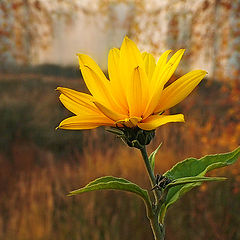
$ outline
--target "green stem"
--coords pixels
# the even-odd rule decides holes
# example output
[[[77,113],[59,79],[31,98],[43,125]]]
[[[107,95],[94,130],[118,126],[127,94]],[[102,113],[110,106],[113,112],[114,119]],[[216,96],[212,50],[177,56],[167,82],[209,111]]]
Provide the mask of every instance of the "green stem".
[[[147,206],[148,210],[148,218],[150,222],[154,237],[155,240],[164,240],[165,232],[164,226],[158,222],[158,214],[159,210],[158,206],[157,208],[155,207],[159,205],[159,202],[161,195],[159,191],[157,190],[153,190],[154,195],[155,199],[155,204],[153,207]],[[146,151],[146,147],[144,145],[144,147],[140,149],[142,156],[144,160],[145,165],[151,184],[152,187],[156,185],[156,182],[154,174],[152,169],[150,165],[149,159]]]
[[[151,227],[153,232],[154,238],[156,240],[164,240],[165,234],[165,229],[163,225],[161,224],[159,224],[157,214],[153,219],[149,219],[150,221]]]
[[[151,183],[151,185],[153,188],[156,184],[156,182],[154,174],[150,165],[149,159],[147,153],[145,145],[144,146],[144,147],[140,149],[142,156],[144,160],[145,166],[148,173],[149,178]],[[153,191],[155,198],[155,204],[157,205],[158,202],[161,196],[160,192],[159,191],[155,189],[154,191],[153,189]]]

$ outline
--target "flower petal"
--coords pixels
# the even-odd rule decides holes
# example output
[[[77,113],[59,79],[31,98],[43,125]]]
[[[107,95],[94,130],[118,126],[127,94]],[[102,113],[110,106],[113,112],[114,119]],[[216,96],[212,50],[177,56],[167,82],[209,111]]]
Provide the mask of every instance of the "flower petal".
[[[69,107],[66,106],[64,102],[68,101],[65,99],[68,98],[69,98],[69,102],[70,100],[74,103],[77,104],[79,108],[83,107],[84,108],[90,109],[91,111],[96,112],[98,113],[99,111],[96,107],[93,102],[93,98],[91,95],[76,91],[68,88],[59,87],[56,89],[62,93],[62,94],[66,96],[66,98],[61,97],[60,99],[65,106],[72,112],[76,114],[76,113],[72,111],[77,111],[77,109],[73,110],[74,109],[70,110],[70,106],[68,105]]]
[[[161,77],[163,73],[165,68],[163,67],[166,65],[168,56],[172,51],[173,50],[168,50],[166,51],[162,54],[161,55],[159,59],[155,68],[155,70],[153,74],[151,84],[152,82],[151,86],[152,84],[152,89],[150,90],[154,90],[158,82],[160,77]]]
[[[132,128],[137,126],[137,123],[141,121],[142,119],[143,118],[135,117],[129,117],[131,118],[127,118],[116,121],[115,123],[118,127],[118,124],[120,124],[127,127]]]
[[[103,81],[100,77],[93,69],[86,65],[85,65],[81,68],[84,78],[84,79],[88,87],[94,98],[95,99],[99,102],[100,102],[108,108],[120,113],[122,113],[127,112],[120,106],[119,106],[115,100],[115,99],[112,94],[110,83],[110,81],[106,80],[107,81]]]
[[[161,96],[159,100],[159,103],[154,112],[159,112],[170,108],[174,106],[180,102],[189,95],[205,76],[208,72],[201,70],[195,70],[186,74],[180,78],[178,79],[166,88],[163,91]]]
[[[170,54],[172,50],[168,50],[164,52],[160,57],[155,68],[153,75],[150,81],[149,92],[150,90],[150,96],[148,100],[147,106],[143,115],[144,117],[145,118],[152,114],[154,109],[156,108],[156,102],[155,97],[156,99],[155,90],[158,82],[158,78],[163,74],[164,67],[166,64],[168,55]]]
[[[119,73],[118,75],[119,69],[119,64],[120,54],[120,50],[116,48],[112,48],[109,52],[108,57],[108,68],[109,78],[111,82],[115,82],[118,83],[119,81]]]
[[[185,51],[185,49],[180,49],[172,56],[164,67],[163,74],[160,76],[159,81],[159,86],[160,90],[161,90],[171,77],[175,71]]]
[[[85,106],[83,106],[74,101],[67,97],[63,94],[62,93],[59,97],[59,98],[62,103],[68,110],[77,115],[86,114],[96,114],[96,112],[97,112],[101,113],[100,112],[95,106],[96,110],[97,111],[94,111],[91,109]]]
[[[120,64],[123,69],[132,69],[132,70],[138,66],[143,67],[144,67],[144,63],[140,52],[135,43],[127,37],[125,37],[121,46],[120,51]]]
[[[176,69],[180,61],[185,50],[184,49],[180,49],[172,56],[168,62],[164,64],[164,61],[166,61],[167,57],[170,52],[170,50],[169,50],[164,53],[163,52],[163,57],[161,56],[159,60],[161,62],[157,64],[157,65],[152,78],[151,87],[152,98],[150,98],[150,100],[146,109],[146,111],[144,114],[144,118],[148,117],[151,113],[152,114],[159,102],[160,97],[164,86],[170,78]]]
[[[133,73],[135,68],[139,66],[143,68],[144,70],[144,65],[142,57],[140,52],[135,43],[127,37],[125,37],[121,46],[120,51],[119,68],[119,72],[121,84],[123,87],[124,95],[127,99],[127,94],[126,92],[129,87],[129,85],[131,81]]]
[[[127,90],[127,97],[129,108],[129,116],[132,117],[141,117],[146,107],[147,101],[149,97],[149,82],[147,76],[145,72],[141,67],[134,68],[134,72],[128,89]]]
[[[155,129],[160,126],[170,122],[184,122],[184,118],[183,114],[178,114],[174,115],[153,115],[144,120],[142,123],[137,123],[138,127],[144,130],[151,130]]]
[[[156,62],[154,57],[150,53],[144,52],[143,54],[142,52],[142,56],[144,63],[145,67],[145,71],[150,82],[151,79],[156,66]]]
[[[119,64],[120,54],[120,50],[116,48],[114,48],[110,50],[108,56],[108,70],[111,88],[112,92],[116,102],[119,104],[124,111],[123,112],[127,113],[128,106],[127,103],[126,97],[124,93],[124,87],[120,78]]]
[[[87,86],[87,87],[95,99],[110,107],[111,106],[113,101],[112,100],[110,90],[110,83],[96,63],[89,56],[82,54],[78,54],[79,62],[81,71],[85,82]]]
[[[110,119],[114,120],[112,121],[117,121],[121,119],[124,119],[129,116],[121,114],[120,114],[111,110],[105,106],[100,103],[96,101],[94,101],[94,103],[99,110],[107,117]]]
[[[104,116],[96,115],[79,115],[77,116],[70,117],[66,119],[65,119],[61,122],[57,128],[64,129],[76,130],[87,129],[92,129],[101,126],[114,126],[114,122]]]
[[[92,58],[87,55],[83,54],[77,54],[79,62],[80,68],[80,70],[82,66],[86,65],[90,67],[101,79],[104,82],[108,81],[105,76],[101,69],[100,68],[97,64]]]

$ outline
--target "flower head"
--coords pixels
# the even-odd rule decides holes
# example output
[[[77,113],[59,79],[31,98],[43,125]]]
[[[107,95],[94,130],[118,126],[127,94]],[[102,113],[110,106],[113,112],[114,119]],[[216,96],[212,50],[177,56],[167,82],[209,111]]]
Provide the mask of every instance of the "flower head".
[[[108,57],[108,67],[109,81],[99,67],[89,56],[82,54],[78,54],[80,67],[85,83],[91,94],[82,93],[71,89],[60,87],[56,88],[61,92],[60,99],[66,108],[76,115],[66,119],[60,123],[59,128],[66,129],[90,129],[102,126],[114,126],[128,128],[136,128],[146,130],[153,130],[160,126],[169,122],[184,122],[184,117],[182,114],[170,115],[164,115],[164,111],[176,105],[189,95],[192,91],[206,75],[206,71],[200,70],[195,70],[188,73],[178,79],[165,88],[165,85],[171,77],[176,69],[184,53],[184,49],[179,50],[167,61],[170,50],[165,51],[160,57],[156,64],[154,57],[149,53],[141,53],[134,42],[125,36],[120,49],[114,48],[110,50]]]

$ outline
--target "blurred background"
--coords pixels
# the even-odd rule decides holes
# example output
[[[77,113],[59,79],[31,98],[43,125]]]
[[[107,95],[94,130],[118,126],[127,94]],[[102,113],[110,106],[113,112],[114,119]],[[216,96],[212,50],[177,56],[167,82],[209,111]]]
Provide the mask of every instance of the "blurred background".
[[[126,34],[137,43],[141,51],[150,51],[157,59],[164,50],[186,48],[186,53],[171,81],[190,70],[203,69],[208,71],[208,76],[186,100],[171,109],[171,113],[184,113],[186,124],[174,123],[159,128],[153,141],[148,148],[149,153],[163,141],[163,145],[157,156],[157,172],[163,173],[176,163],[187,157],[200,157],[204,155],[234,150],[240,142],[240,0],[131,0],[0,0],[0,121],[0,239],[9,240],[80,240],[84,239],[103,240],[152,239],[152,233],[145,215],[143,203],[133,195],[110,191],[91,193],[75,197],[65,196],[69,191],[80,187],[97,177],[108,175],[123,177],[149,188],[143,163],[137,150],[126,147],[123,143],[102,128],[88,131],[74,131],[54,130],[61,120],[71,115],[59,102],[56,87],[63,86],[87,92],[77,64],[76,52],[85,53],[91,56],[107,74],[107,53],[113,47],[119,47]],[[189,193],[169,209],[166,222],[167,240],[240,240],[240,162],[232,166],[215,171],[210,174],[229,177],[227,182],[205,184]]]

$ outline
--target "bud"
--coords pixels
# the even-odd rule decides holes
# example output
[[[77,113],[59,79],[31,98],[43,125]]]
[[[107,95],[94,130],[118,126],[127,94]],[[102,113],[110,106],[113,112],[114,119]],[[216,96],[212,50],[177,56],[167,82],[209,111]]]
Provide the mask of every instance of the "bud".
[[[112,128],[114,127],[107,129],[107,131],[108,131],[115,134],[119,137],[130,147],[134,147],[140,149],[149,144],[154,137],[155,135],[155,130],[148,131],[140,129],[141,128],[136,127],[132,128],[125,127],[117,128]]]

